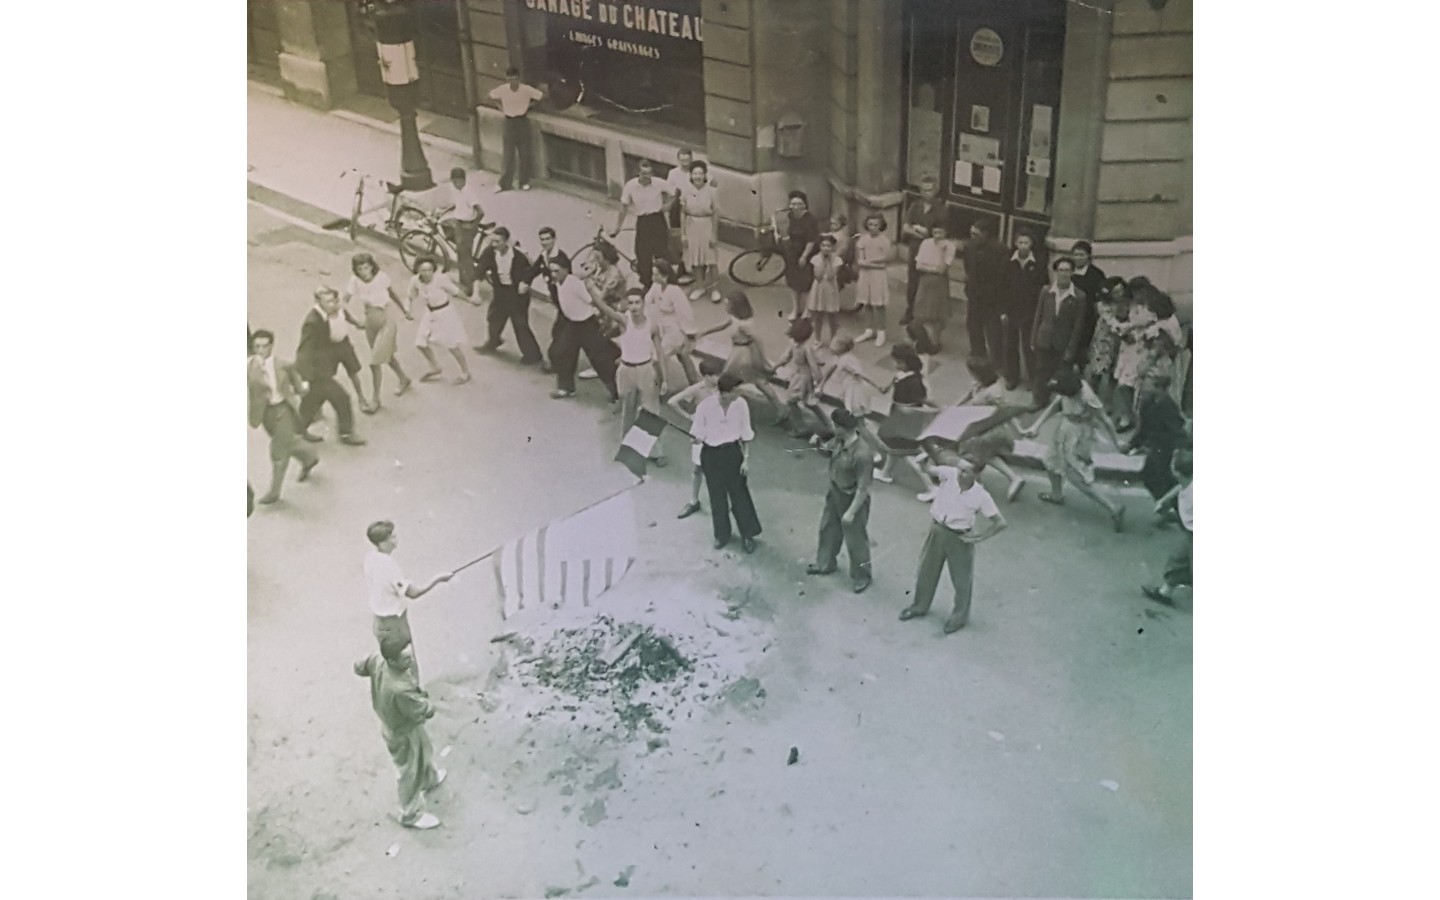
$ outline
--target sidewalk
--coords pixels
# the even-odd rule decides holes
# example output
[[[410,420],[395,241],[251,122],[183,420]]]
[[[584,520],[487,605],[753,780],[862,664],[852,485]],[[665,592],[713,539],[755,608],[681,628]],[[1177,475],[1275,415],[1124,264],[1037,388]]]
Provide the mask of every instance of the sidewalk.
[[[398,180],[399,142],[394,125],[347,111],[325,113],[290,103],[270,89],[251,81],[248,91],[248,194],[251,199],[317,225],[350,217],[358,171],[368,175],[362,223],[373,236],[394,240],[381,227],[389,206],[382,179]],[[534,235],[544,224],[555,228],[560,247],[571,253],[594,238],[597,227],[612,227],[618,206],[599,196],[587,197],[538,181],[534,190],[491,193],[485,207],[486,218],[509,226],[521,249],[531,252],[539,245]],[[963,395],[973,384],[965,368],[963,316],[958,308],[947,333],[946,348],[926,381],[932,398],[941,403]],[[790,293],[782,284],[764,288],[744,288],[755,309],[758,331],[768,356],[776,358],[785,350]],[[494,173],[473,169],[468,146],[421,131],[428,161],[436,182],[443,182],[453,166],[462,166],[489,192],[498,180]],[[1135,482],[1143,459],[1117,453],[1103,437],[1094,456],[1099,477]],[[888,350],[868,343],[856,347],[856,354],[882,383],[893,373]],[[905,288],[903,264],[890,269],[892,299],[890,341],[904,335],[897,322]],[[1046,448],[1034,441],[1018,441],[1013,462],[1038,468]],[[723,320],[723,306],[702,300],[693,305],[697,324],[702,330]],[[699,353],[725,358],[729,344],[723,333],[700,341]],[[723,274],[739,249],[721,244],[718,267]],[[842,317],[842,332],[854,336],[864,328],[855,315]],[[434,206],[434,195],[407,195],[419,206]],[[715,286],[722,294],[739,287],[724,275]],[[554,316],[546,304],[534,304],[535,316],[547,319]],[[1014,392],[1016,403],[1029,402],[1029,392]],[[632,232],[624,232],[619,240],[624,249]]]

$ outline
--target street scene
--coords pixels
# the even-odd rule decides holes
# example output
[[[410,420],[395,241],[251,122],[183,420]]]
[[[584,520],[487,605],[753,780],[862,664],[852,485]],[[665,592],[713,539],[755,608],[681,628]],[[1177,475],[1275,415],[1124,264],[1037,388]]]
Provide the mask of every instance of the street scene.
[[[1111,108],[1087,158],[1069,106],[1078,73],[1043,67],[1077,41],[1109,41],[1112,108],[1143,80],[1148,91],[1183,67],[1144,48],[1182,33],[1188,119],[1188,4],[1115,3],[1103,36],[1066,4],[882,2],[804,5],[815,20],[777,25],[771,3],[259,3],[251,0],[248,111],[248,870],[252,898],[747,896],[1184,897],[1192,896],[1191,318],[1187,160],[1118,159],[1132,129],[1168,130]],[[779,82],[862,83],[869,64],[893,83],[895,99],[803,124]],[[725,62],[741,38],[754,79],[744,128],[716,121]],[[827,51],[787,75],[774,41],[823,44],[849,27],[852,58],[832,72]],[[1015,76],[1014,110],[980,96],[967,65]],[[1167,197],[1176,176],[1185,199],[1141,203],[1106,194],[1120,176]],[[325,33],[343,34],[354,72],[336,66]],[[1086,164],[1088,200],[1064,194]],[[867,26],[894,44],[872,58]],[[945,20],[943,43],[916,22]]]

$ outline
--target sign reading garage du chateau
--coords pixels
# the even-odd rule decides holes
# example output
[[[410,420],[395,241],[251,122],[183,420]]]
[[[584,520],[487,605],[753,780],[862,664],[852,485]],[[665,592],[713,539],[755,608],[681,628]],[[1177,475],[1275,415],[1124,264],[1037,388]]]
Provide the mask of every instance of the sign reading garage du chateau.
[[[699,0],[655,0],[645,3],[630,2],[614,3],[597,0],[522,0],[527,9],[573,20],[574,29],[566,35],[574,42],[656,59],[663,55],[663,41],[659,46],[649,40],[655,38],[698,43],[703,40]]]

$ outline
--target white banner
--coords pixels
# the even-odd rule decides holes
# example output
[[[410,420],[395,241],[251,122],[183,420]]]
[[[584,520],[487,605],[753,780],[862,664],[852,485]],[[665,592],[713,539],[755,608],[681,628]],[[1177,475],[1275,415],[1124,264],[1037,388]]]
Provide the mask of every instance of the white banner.
[[[404,85],[417,81],[419,76],[414,42],[409,42],[402,44],[392,44],[376,43],[383,82],[390,85]]]

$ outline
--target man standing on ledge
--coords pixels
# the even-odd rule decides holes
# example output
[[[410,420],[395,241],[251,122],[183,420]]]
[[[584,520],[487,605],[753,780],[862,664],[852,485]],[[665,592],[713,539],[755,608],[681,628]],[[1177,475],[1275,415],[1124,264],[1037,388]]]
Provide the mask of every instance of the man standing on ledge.
[[[652,283],[653,261],[657,258],[668,259],[669,235],[666,212],[677,196],[675,189],[667,182],[659,181],[653,177],[653,165],[649,160],[641,159],[638,166],[638,176],[626,183],[622,191],[621,205],[614,228],[609,233],[612,238],[617,237],[629,212],[633,210],[636,217],[636,230],[634,244],[635,270],[647,292]]]
[[[990,495],[977,481],[974,466],[963,458],[955,460],[953,465],[934,465],[930,471],[941,479],[930,509],[932,523],[921,554],[912,605],[900,612],[901,622],[926,615],[930,608],[942,569],[948,565],[955,594],[954,610],[944,626],[944,633],[950,634],[964,627],[968,621],[972,594],[975,545],[1004,529],[1007,524]],[[976,522],[983,517],[988,524],[978,528]]]
[[[821,520],[816,562],[807,568],[807,574],[823,575],[835,572],[842,538],[848,553],[852,586],[855,593],[862,593],[872,582],[870,546],[867,527],[870,508],[870,491],[874,468],[871,451],[859,439],[857,417],[841,408],[833,414],[831,421],[836,431],[835,440],[830,444],[829,485]]]
[[[543,92],[532,86],[521,83],[519,69],[510,66],[505,73],[507,83],[490,91],[488,96],[497,102],[505,116],[503,132],[503,173],[496,188],[497,192],[508,190],[514,185],[517,175],[521,190],[530,190],[531,150],[531,127],[527,116],[531,106],[544,98]]]

